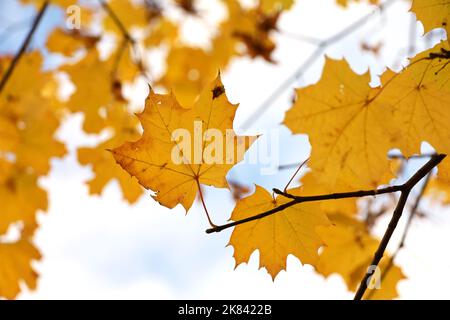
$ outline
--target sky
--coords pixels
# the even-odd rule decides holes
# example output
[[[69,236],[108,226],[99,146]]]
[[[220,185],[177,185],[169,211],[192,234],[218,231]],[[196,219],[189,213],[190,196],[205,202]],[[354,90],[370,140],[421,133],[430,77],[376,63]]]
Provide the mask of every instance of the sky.
[[[66,118],[58,132],[58,137],[67,144],[70,153],[62,159],[52,160],[52,171],[39,182],[49,193],[49,211],[39,214],[40,227],[35,236],[35,242],[44,258],[35,264],[40,276],[37,289],[33,292],[25,288],[18,298],[25,299],[217,299],[348,299],[353,296],[339,276],[333,275],[326,279],[315,273],[311,266],[302,266],[299,260],[289,255],[287,271],[282,271],[273,283],[266,270],[258,270],[258,252],[253,253],[249,263],[235,267],[232,247],[227,247],[230,231],[209,235],[204,232],[208,226],[201,207],[196,203],[187,215],[180,206],[170,210],[159,205],[146,193],[136,205],[131,206],[124,202],[118,185],[113,181],[100,196],[91,196],[84,182],[93,176],[90,168],[80,166],[76,160],[76,148],[97,143],[99,138],[81,132],[82,116],[78,114]],[[316,48],[312,45],[298,40],[295,35],[305,35],[324,39],[371,11],[373,7],[364,3],[353,3],[345,10],[336,6],[333,0],[299,0],[292,10],[281,17],[278,35],[274,35],[277,45],[274,57],[276,64],[269,64],[261,60],[237,59],[222,74],[228,97],[234,103],[240,103],[235,122],[235,128],[239,129],[245,121],[279,84],[283,82]],[[450,280],[444,276],[450,272],[450,257],[446,256],[445,246],[450,240],[448,210],[425,200],[423,207],[430,216],[425,220],[419,220],[414,223],[404,250],[397,257],[408,279],[399,284],[400,298],[409,299],[449,298],[448,287]],[[363,27],[338,43],[326,49],[326,55],[335,59],[346,58],[357,73],[371,72],[373,85],[378,84],[378,76],[387,66],[395,70],[406,64],[410,42],[411,22],[414,17],[408,12],[410,5],[408,1],[399,0],[382,15],[378,15]],[[293,88],[312,84],[319,80],[324,60],[322,56],[302,76],[290,86],[252,126],[250,132],[264,133],[263,140],[275,131],[279,138],[279,150],[274,150],[270,157],[281,155],[280,164],[295,163],[308,157],[310,150],[307,136],[293,135],[281,123],[289,106]],[[0,2],[0,53],[12,53],[18,48],[34,13],[33,9],[20,7],[15,0]],[[227,178],[251,185],[255,183],[267,188],[282,187],[293,172],[286,169],[273,176],[261,175],[262,164],[240,164],[232,169]],[[206,187],[206,202],[216,222],[226,222],[234,206],[230,192]],[[53,8],[47,15],[32,45],[41,47],[49,30],[62,22],[62,12]],[[443,34],[439,31],[432,37],[423,37],[423,27],[417,22],[414,29],[416,50],[432,46]],[[142,108],[146,93],[145,85],[137,83],[135,88],[129,88],[137,108]],[[360,50],[361,42],[375,45],[383,42],[379,57]],[[388,222],[384,218],[376,227],[377,234],[381,235]],[[186,25],[187,30],[198,30],[197,21],[189,21]],[[3,32],[10,24],[22,25],[9,32]],[[420,165],[421,161],[414,161],[410,167],[411,172]],[[199,4],[207,8],[212,1],[204,0]],[[392,242],[395,248],[398,231]],[[49,66],[54,57],[47,57]]]

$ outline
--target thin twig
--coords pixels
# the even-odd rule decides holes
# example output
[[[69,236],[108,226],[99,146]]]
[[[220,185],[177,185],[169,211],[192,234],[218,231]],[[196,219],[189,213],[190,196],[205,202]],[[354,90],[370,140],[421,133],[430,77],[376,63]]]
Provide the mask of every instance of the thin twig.
[[[299,164],[300,163],[293,163],[291,164],[287,164],[278,166],[278,170],[286,170],[291,169],[298,168]]]
[[[414,204],[410,211],[400,242],[396,249],[391,256],[387,265],[381,276],[381,283],[384,280],[394,265],[394,263],[399,252],[404,248],[406,239],[412,225],[413,219],[417,216],[418,210],[419,205],[422,200],[431,177],[431,170],[427,175],[417,196]],[[367,300],[370,300],[375,291],[373,290],[368,293]]]
[[[224,230],[241,224],[260,219],[284,210],[294,205],[305,202],[309,202],[329,200],[338,199],[374,196],[389,193],[397,192],[401,190],[402,186],[392,186],[384,188],[375,190],[354,191],[356,192],[337,193],[311,196],[295,196],[282,191],[277,189],[273,189],[274,193],[284,196],[288,198],[292,199],[292,201],[282,205],[263,213],[240,220],[235,221],[230,223],[206,230],[207,233],[219,232]]]
[[[401,186],[401,195],[388,226],[382,239],[375,253],[368,272],[364,276],[355,295],[354,300],[361,300],[367,289],[368,282],[372,276],[371,271],[378,266],[380,261],[383,257],[387,246],[398,223],[401,217],[409,195],[414,186],[434,169],[446,156],[441,154],[433,157],[412,176],[406,183]]]
[[[309,158],[308,158],[302,162],[298,167],[297,169],[288,182],[285,187],[284,190],[286,192],[289,186],[292,182],[298,173],[301,169],[309,160]]]
[[[13,59],[7,70],[3,76],[0,82],[0,94],[1,94],[21,58],[28,48],[35,32],[41,21],[49,5],[49,1],[45,1],[41,7],[36,17],[33,22],[32,26],[25,39],[21,47],[18,52]]]
[[[305,35],[293,33],[285,30],[277,30],[279,34],[286,37],[297,41],[302,42],[316,46],[321,46],[324,41],[324,40],[317,38]]]
[[[114,62],[112,69],[111,74],[115,80],[117,77],[117,73],[119,68],[120,62],[121,61],[124,54],[127,49],[129,41],[125,37],[121,43],[116,56]]]
[[[144,76],[149,84],[150,86],[150,79],[145,69],[143,61],[141,54],[138,49],[137,41],[133,38],[127,29],[113,9],[106,1],[102,0],[98,0],[98,1],[102,7],[110,17],[113,21],[116,26],[118,27],[124,38],[124,40],[119,48],[120,52],[119,53],[118,58],[115,63],[115,69],[117,69],[123,56],[123,54],[126,48],[128,43],[130,43],[132,47],[135,58],[136,61],[133,61],[137,66],[142,75]]]
[[[251,114],[247,118],[242,125],[242,129],[248,129],[248,127],[262,116],[265,112],[286,89],[311,67],[315,61],[319,59],[327,48],[342,39],[354,32],[373,18],[377,13],[382,12],[397,0],[389,0],[384,3],[380,4],[377,9],[359,19],[322,42],[318,44],[317,48],[294,72],[272,92],[262,104]]]
[[[388,155],[388,158],[391,159],[401,159],[405,160],[414,159],[419,159],[430,158],[436,155],[436,153],[426,153],[422,154],[412,155],[407,157],[403,155],[399,154],[394,154]]]
[[[207,229],[206,232],[208,234],[222,231],[229,228],[246,223],[267,217],[297,204],[307,202],[333,200],[348,198],[353,198],[371,196],[397,192],[401,191],[403,195],[406,190],[411,190],[421,179],[444,159],[446,155],[436,155],[420,169],[404,184],[395,186],[372,190],[366,190],[350,192],[329,194],[312,196],[298,196],[292,195],[277,189],[272,190],[278,194],[293,200],[291,201],[265,212],[239,220],[222,225]]]
[[[129,42],[134,43],[135,41],[117,15],[111,7],[106,1],[102,0],[98,0],[100,4],[108,14],[119,29],[123,35]]]

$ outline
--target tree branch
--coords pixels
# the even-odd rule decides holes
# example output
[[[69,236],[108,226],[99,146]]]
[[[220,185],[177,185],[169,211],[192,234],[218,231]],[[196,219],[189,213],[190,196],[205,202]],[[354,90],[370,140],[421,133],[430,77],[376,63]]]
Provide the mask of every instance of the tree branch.
[[[377,267],[385,252],[387,246],[393,234],[402,215],[409,196],[413,188],[426,176],[429,178],[431,171],[447,156],[443,154],[431,155],[431,159],[424,165],[407,181],[403,185],[392,186],[380,189],[340,193],[312,196],[295,196],[277,189],[272,190],[278,194],[293,200],[291,201],[265,212],[243,219],[219,226],[214,227],[206,230],[208,234],[222,231],[229,228],[263,218],[284,210],[299,203],[349,198],[373,196],[401,191],[401,195],[385,233],[374,255],[371,265]],[[367,289],[367,284],[372,274],[368,272],[364,276],[356,293],[354,299],[361,300]],[[418,206],[418,202],[416,202],[412,212],[416,211]],[[412,224],[409,220],[408,225]]]
[[[145,69],[141,54],[138,50],[136,41],[131,35],[116,13],[106,1],[102,0],[98,0],[98,1],[102,7],[113,21],[116,26],[118,27],[124,38],[124,40],[121,45],[119,49],[118,59],[116,60],[113,72],[117,71],[117,69],[123,56],[123,54],[126,48],[128,43],[130,43],[134,52],[136,61],[133,61],[137,66],[139,70],[146,79],[150,85],[150,80],[148,75]]]
[[[8,81],[12,75],[21,58],[28,48],[33,36],[43,17],[49,5],[49,1],[45,1],[41,7],[36,17],[33,22],[32,26],[18,52],[13,59],[7,70],[3,76],[0,82],[0,95],[5,87]]]
[[[119,29],[125,38],[131,43],[135,43],[135,42],[134,38],[130,35],[128,31],[117,15],[107,2],[103,0],[98,0],[100,4],[108,14]]]
[[[375,254],[370,266],[371,266],[370,270],[373,270],[373,267],[377,267],[384,254],[384,253],[389,242],[403,213],[409,194],[416,184],[432,171],[446,156],[441,154],[433,157],[412,176],[401,188],[401,195],[388,226]],[[367,272],[361,281],[360,285],[355,295],[354,300],[361,300],[367,289],[368,280],[369,281],[372,274]]]
[[[414,204],[411,210],[407,221],[400,241],[398,246],[392,255],[381,277],[381,283],[385,279],[387,275],[394,265],[395,260],[397,256],[400,251],[404,247],[407,236],[412,225],[412,221],[417,214],[418,208],[421,201],[422,200],[431,177],[431,172],[427,174],[427,175],[424,181]],[[375,291],[371,290],[366,300],[370,300],[372,296]]]
[[[280,211],[284,210],[294,205],[305,202],[309,202],[340,199],[373,196],[383,194],[396,192],[401,191],[403,185],[399,186],[392,186],[380,189],[372,190],[366,190],[350,192],[340,193],[335,193],[322,195],[310,196],[295,196],[282,191],[277,189],[272,189],[275,193],[286,197],[292,199],[292,201],[282,205],[263,213],[240,220],[235,221],[227,224],[208,229],[206,233],[210,233],[219,232],[232,227],[245,223],[263,218],[276,213]]]

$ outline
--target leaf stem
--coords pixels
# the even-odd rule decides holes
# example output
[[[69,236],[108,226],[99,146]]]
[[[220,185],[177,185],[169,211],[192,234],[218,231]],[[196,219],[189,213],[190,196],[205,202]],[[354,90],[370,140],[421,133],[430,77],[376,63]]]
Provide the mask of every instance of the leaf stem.
[[[289,186],[292,182],[293,180],[301,169],[309,160],[309,158],[308,158],[302,162],[298,167],[297,169],[288,182],[284,188],[285,193],[286,192]]]
[[[212,228],[216,228],[218,226],[213,223],[208,211],[204,198],[202,189],[198,179],[195,179],[196,182],[198,187],[200,198],[201,202],[207,217],[209,223]]]

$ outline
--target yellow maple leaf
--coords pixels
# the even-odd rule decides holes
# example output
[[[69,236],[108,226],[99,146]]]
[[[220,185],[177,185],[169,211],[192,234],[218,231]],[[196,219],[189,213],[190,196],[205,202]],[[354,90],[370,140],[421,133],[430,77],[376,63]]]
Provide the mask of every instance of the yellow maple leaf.
[[[295,133],[307,133],[312,147],[311,159],[309,163],[320,183],[332,188],[339,186],[348,190],[363,188],[371,189],[389,181],[392,175],[387,155],[398,136],[397,129],[391,121],[392,115],[390,109],[378,103],[375,98],[380,90],[369,87],[370,77],[369,73],[359,75],[353,72],[344,60],[338,61],[327,59],[321,80],[317,84],[297,90],[297,99],[293,107],[287,113],[284,123]]]
[[[115,81],[124,82],[132,82],[141,72],[141,67],[138,62],[131,47],[127,46],[123,52],[118,52],[110,57],[108,61],[113,69],[115,64],[117,64],[115,72],[113,76]]]
[[[429,183],[426,190],[426,194],[432,198],[440,202],[445,205],[450,205],[450,162],[446,159],[438,168],[438,175],[432,178]]]
[[[320,209],[319,203],[301,203],[264,218],[236,226],[231,236],[229,244],[234,247],[234,257],[237,265],[248,261],[255,250],[259,250],[260,258],[260,268],[265,267],[274,280],[279,272],[286,269],[286,259],[289,254],[296,256],[303,264],[316,264],[318,257],[318,249],[323,243],[316,231],[316,227],[329,225],[330,223],[327,217]],[[237,221],[265,212],[292,201],[281,196],[274,199],[270,193],[260,186],[256,186],[255,192],[251,195],[238,201],[232,213],[231,220]],[[297,190],[290,190],[289,193],[296,194]]]
[[[450,68],[447,68],[447,64],[450,60],[450,54],[449,59],[433,58],[433,54],[441,54],[443,50],[449,50],[448,42],[443,42],[435,47],[420,54],[411,61],[410,65],[399,73],[388,71],[382,76],[383,90],[379,98],[383,104],[389,106],[393,111],[394,120],[402,135],[397,145],[407,156],[420,152],[421,143],[425,140],[435,147],[438,152],[450,153],[450,132],[449,128],[450,118],[449,106],[450,102],[450,87],[448,80],[450,73]]]
[[[246,49],[246,54],[253,58],[261,57],[269,62],[273,62],[271,55],[275,48],[275,44],[270,36],[271,32],[275,30],[280,13],[278,10],[267,12],[258,7],[253,9],[244,8],[238,0],[224,0],[226,6],[228,11],[228,19],[222,22],[219,28],[219,32],[215,37],[212,42],[213,49],[212,54],[217,62],[221,67],[229,63],[230,59],[243,50],[238,50],[239,45],[243,45]]]
[[[35,289],[37,281],[37,274],[34,270],[31,264],[32,260],[37,260],[41,258],[39,251],[27,240],[22,239],[14,243],[4,243],[0,242],[0,297],[3,297],[7,299],[14,299],[20,291],[20,283],[25,283],[28,288]]]
[[[329,216],[334,225],[330,227],[321,227],[316,230],[325,244],[324,249],[316,265],[316,270],[326,277],[334,273],[339,273],[347,284],[351,283],[351,275],[354,270],[369,259],[374,253],[378,246],[378,241],[370,236],[362,223],[353,218],[350,218],[345,215],[336,214]]]
[[[149,33],[145,38],[144,43],[146,47],[153,47],[158,46],[163,43],[169,43],[169,44],[173,43],[177,40],[179,33],[178,26],[167,18],[161,18],[156,21],[151,27]]]
[[[97,133],[105,127],[104,119],[100,114],[99,110],[103,107],[113,102],[114,98],[112,92],[112,86],[113,82],[112,75],[112,67],[110,62],[100,60],[97,50],[93,49],[88,51],[85,57],[75,64],[65,66],[60,70],[68,73],[72,81],[76,86],[76,90],[67,103],[68,108],[73,112],[80,112],[84,113],[84,120],[83,129],[89,133]]]
[[[127,31],[129,31],[133,28],[143,27],[146,26],[149,21],[150,16],[149,13],[144,5],[140,3],[132,1],[116,0],[111,0],[107,3],[111,9],[115,14]],[[110,15],[105,15],[103,23],[104,29],[107,31],[111,31],[121,36],[122,36],[122,31],[118,27],[116,22],[112,19]]]
[[[50,168],[49,160],[53,157],[61,157],[65,155],[66,151],[65,147],[61,142],[57,141],[53,138],[56,130],[59,126],[59,121],[53,113],[43,108],[38,108],[33,112],[28,112],[22,120],[24,127],[20,129],[20,140],[14,151],[19,165],[32,167],[37,174],[46,174]]]
[[[346,215],[335,214],[329,216],[334,226],[326,227],[318,227],[317,231],[325,245],[318,261],[315,267],[317,272],[327,277],[332,274],[336,273],[341,275],[350,290],[355,291],[368,268],[379,243],[379,241],[371,236],[363,223]],[[379,267],[381,272],[379,276],[381,288],[377,289],[368,289],[364,297],[370,296],[373,299],[392,299],[398,296],[396,289],[397,283],[401,280],[405,278],[399,267],[393,265],[387,274],[383,276],[388,258],[383,260]]]
[[[418,20],[420,20],[423,24],[426,32],[430,31],[435,28],[446,28],[449,22],[448,20],[450,16],[450,3],[446,0],[413,0],[411,9],[416,15]]]
[[[177,46],[171,48],[167,58],[167,64],[168,68],[163,77],[159,80],[158,84],[162,85],[167,88],[171,89],[179,102],[184,106],[191,106],[195,101],[203,89],[216,76],[219,66],[213,60],[210,54],[199,48],[194,48],[182,46]]]
[[[156,94],[152,90],[147,100],[144,112],[138,115],[140,121],[144,129],[143,137],[135,142],[128,142],[112,151],[116,160],[124,169],[137,178],[143,186],[156,192],[155,199],[163,205],[170,208],[180,204],[187,210],[191,207],[201,184],[224,188],[228,187],[225,176],[234,164],[242,160],[243,154],[250,144],[247,139],[239,139],[232,130],[234,117],[237,107],[229,102],[225,94],[225,90],[219,76],[210,85],[206,87],[193,107],[187,108],[180,105],[173,94],[163,95]],[[179,130],[190,135],[177,137]],[[207,129],[215,129],[214,134],[210,136]],[[214,142],[224,142],[218,146]],[[202,143],[202,135],[205,139]]]
[[[62,54],[66,56],[71,56],[80,49],[85,48],[90,49],[94,47],[99,40],[98,36],[85,35],[80,32],[76,30],[64,30],[60,28],[56,28],[50,35],[47,40],[46,46],[50,52],[57,52]]]
[[[43,57],[37,50],[22,56],[20,63],[15,67],[14,72],[7,82],[0,98],[0,107],[4,112],[7,108],[16,113],[22,112],[33,102],[41,97],[41,90],[50,79],[50,74],[42,72]],[[5,73],[7,68],[12,61],[11,57],[1,57],[0,62],[0,71],[1,77]],[[17,110],[18,107],[21,111]],[[11,107],[8,105],[14,105]]]
[[[0,224],[0,235],[5,234],[12,223],[22,222],[25,227],[33,229],[36,224],[36,212],[39,210],[45,211],[47,208],[47,196],[45,191],[38,186],[36,175],[18,167],[14,164],[0,159],[0,202],[2,206]]]
[[[16,125],[5,115],[0,113],[0,152],[10,152],[14,150],[19,140],[19,133]]]
[[[378,266],[378,271],[370,278],[368,287],[362,299],[371,300],[389,300],[397,298],[399,295],[397,290],[397,286],[400,281],[406,279],[406,277],[401,268],[396,265],[391,265],[391,257],[383,257]],[[350,287],[354,292],[359,285],[361,280],[367,271],[372,259],[368,260],[352,273]]]
[[[41,71],[42,57],[37,51],[24,56],[6,86],[4,91],[0,97],[0,117],[2,122],[9,122],[2,130],[9,141],[8,149],[2,151],[9,151],[14,153],[18,165],[24,167],[31,167],[37,174],[46,174],[50,167],[49,158],[63,156],[66,151],[64,145],[54,138],[55,132],[59,126],[59,119],[55,106],[51,101],[54,97],[45,92],[46,86],[53,80],[50,74]],[[2,150],[0,141],[0,152]]]
[[[318,183],[318,179],[313,171],[310,171],[300,179],[302,185],[300,188],[302,191],[302,196],[311,196],[316,195],[327,194],[335,192],[347,192],[343,187],[335,186],[335,189],[331,190],[326,185]],[[353,216],[358,212],[357,205],[357,198],[348,198],[346,199],[341,199],[324,201],[320,202],[320,207],[322,211],[328,214],[334,214],[337,210],[341,213],[346,215]]]
[[[106,121],[108,122],[108,129],[113,130],[113,137],[93,148],[82,148],[78,150],[78,158],[80,163],[84,165],[92,165],[92,169],[95,175],[88,183],[89,189],[91,194],[100,194],[106,185],[113,179],[117,179],[121,187],[125,199],[130,203],[136,202],[143,192],[142,188],[134,177],[131,176],[125,171],[114,161],[114,157],[107,150],[122,144],[126,141],[136,141],[139,137],[137,119],[128,112],[123,105],[116,103],[108,109],[108,113]]]

